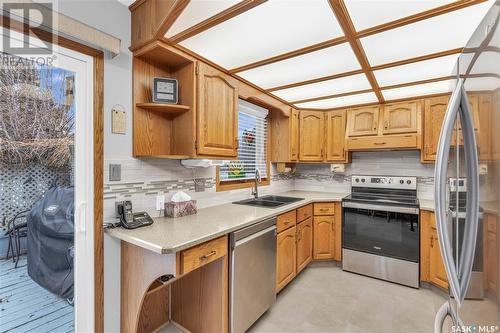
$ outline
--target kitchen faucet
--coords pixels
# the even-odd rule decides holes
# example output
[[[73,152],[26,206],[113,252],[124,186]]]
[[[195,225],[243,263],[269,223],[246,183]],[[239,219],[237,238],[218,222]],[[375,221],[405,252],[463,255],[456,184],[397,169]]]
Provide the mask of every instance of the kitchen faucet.
[[[260,183],[262,179],[261,178],[260,170],[257,167],[255,170],[255,185],[252,189],[252,194],[256,200],[257,198],[258,200],[258,183]]]

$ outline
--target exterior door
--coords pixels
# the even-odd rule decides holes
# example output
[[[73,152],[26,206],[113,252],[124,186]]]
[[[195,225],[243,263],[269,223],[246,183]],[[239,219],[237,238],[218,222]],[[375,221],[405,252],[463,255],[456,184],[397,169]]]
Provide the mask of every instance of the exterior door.
[[[395,134],[412,133],[416,133],[418,128],[418,114],[419,102],[412,102],[410,103],[401,103],[387,104],[384,106],[383,117],[384,118],[383,131],[382,129],[383,134]]]
[[[315,216],[313,219],[313,257],[315,260],[332,259],[334,258],[335,253],[334,238],[335,240],[334,234],[335,220],[334,216]]]
[[[205,155],[225,157],[237,157],[238,139],[237,127],[238,119],[238,92],[236,86],[232,84],[229,78],[222,73],[204,65],[199,65],[198,76],[198,96],[197,115],[198,119],[197,134],[197,153],[201,155]]]
[[[300,151],[299,156],[301,161],[324,161],[324,112],[320,111],[300,111]]]
[[[346,161],[345,140],[346,112],[346,110],[337,110],[335,111],[331,111],[326,114],[326,161]]]
[[[19,179],[27,177],[16,191],[23,192],[25,201],[23,209],[29,212],[26,220],[28,251],[23,257],[25,265],[17,270],[28,270],[17,277],[26,279],[23,287],[11,291],[10,302],[14,306],[15,292],[24,292],[22,298],[25,305],[17,319],[17,311],[0,320],[0,331],[66,331],[89,332],[94,331],[94,189],[94,153],[93,58],[53,44],[50,51],[45,43],[31,36],[27,44],[22,35],[11,30],[9,36],[0,36],[28,49],[45,49],[46,54],[24,52],[20,54],[13,54],[1,44],[0,82],[5,89],[0,90],[2,102],[13,104],[2,111],[2,122],[15,121],[25,129],[17,128],[26,136],[14,138],[13,142],[24,143],[25,151],[19,151],[26,163],[25,168],[17,168]],[[22,154],[35,147],[41,156],[38,160]],[[52,185],[43,183],[45,173],[52,174]],[[36,170],[37,176],[31,177],[31,170]],[[16,327],[9,327],[9,323],[14,323]],[[38,189],[30,192],[29,187]],[[57,159],[51,158],[57,153]]]
[[[435,161],[437,153],[437,149],[439,140],[439,137],[449,99],[449,96],[444,96],[440,97],[427,98],[424,103],[424,141],[422,159],[424,161]]]
[[[292,280],[296,275],[296,226],[295,226],[282,232],[277,235],[277,251],[276,284],[276,291],[278,292]]]
[[[367,136],[374,136],[378,134],[379,108],[377,105],[372,107],[366,107],[355,109],[350,109],[347,114],[348,120],[348,137]]]
[[[297,274],[305,268],[312,260],[312,244],[313,240],[312,220],[312,216],[297,225]]]

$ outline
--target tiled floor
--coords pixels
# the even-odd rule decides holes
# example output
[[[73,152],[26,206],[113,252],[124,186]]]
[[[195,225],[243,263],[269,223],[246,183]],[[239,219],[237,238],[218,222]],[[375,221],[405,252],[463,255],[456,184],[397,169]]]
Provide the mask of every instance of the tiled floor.
[[[444,296],[435,291],[424,288],[415,289],[343,271],[338,267],[330,265],[314,265],[306,269],[278,295],[276,304],[256,322],[249,332],[307,332],[311,333],[330,332],[343,332],[426,333],[433,332],[434,317],[437,310],[445,301]]]
[[[74,308],[68,304],[66,300],[58,297],[38,285],[28,276],[26,256],[22,256],[20,260],[18,267],[14,269],[14,265],[11,260],[0,260],[0,332],[19,333],[31,332],[38,333],[42,333],[46,332],[57,333],[74,332]]]

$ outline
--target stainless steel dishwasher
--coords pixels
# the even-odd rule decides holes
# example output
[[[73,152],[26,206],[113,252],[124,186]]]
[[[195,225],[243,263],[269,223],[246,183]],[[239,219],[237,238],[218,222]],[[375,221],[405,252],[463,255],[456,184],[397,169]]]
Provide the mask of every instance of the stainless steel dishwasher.
[[[276,299],[275,285],[276,281],[276,219],[272,218],[237,231],[230,234],[231,249],[230,268],[230,328],[232,333],[239,333],[244,332],[264,313],[273,305]]]

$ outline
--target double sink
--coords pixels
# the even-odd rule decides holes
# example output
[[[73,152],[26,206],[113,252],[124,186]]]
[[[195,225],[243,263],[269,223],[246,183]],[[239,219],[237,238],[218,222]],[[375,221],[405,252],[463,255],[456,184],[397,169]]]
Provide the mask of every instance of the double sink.
[[[302,200],[305,198],[288,197],[284,196],[268,195],[263,197],[247,199],[239,201],[233,202],[235,204],[260,207],[270,208],[274,208],[295,202]]]

